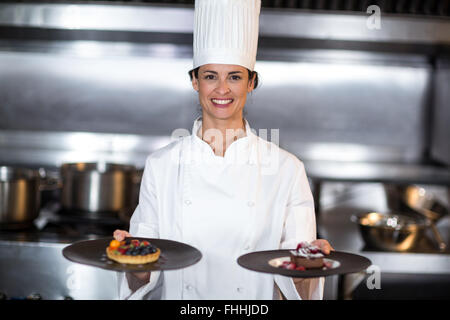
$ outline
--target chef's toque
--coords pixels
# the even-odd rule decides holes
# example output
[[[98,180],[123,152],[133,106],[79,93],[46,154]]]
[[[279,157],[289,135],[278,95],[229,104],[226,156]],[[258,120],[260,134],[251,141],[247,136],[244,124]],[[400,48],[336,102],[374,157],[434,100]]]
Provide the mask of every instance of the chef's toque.
[[[253,71],[255,65],[257,49],[259,25],[259,17],[261,5],[261,0],[195,0],[193,52],[194,52],[193,69],[206,64],[226,64],[239,65]]]

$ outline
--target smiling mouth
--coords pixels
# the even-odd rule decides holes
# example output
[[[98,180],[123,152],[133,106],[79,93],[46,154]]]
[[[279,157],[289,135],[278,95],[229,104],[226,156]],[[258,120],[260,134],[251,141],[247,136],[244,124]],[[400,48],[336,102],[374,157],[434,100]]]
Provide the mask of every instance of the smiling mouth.
[[[232,99],[211,99],[212,103],[217,107],[222,108],[228,107],[234,100]]]

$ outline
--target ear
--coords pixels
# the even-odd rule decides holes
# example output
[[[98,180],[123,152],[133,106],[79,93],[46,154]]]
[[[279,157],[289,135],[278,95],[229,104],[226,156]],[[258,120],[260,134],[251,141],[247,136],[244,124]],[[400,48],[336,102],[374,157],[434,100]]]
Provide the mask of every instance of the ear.
[[[192,86],[194,90],[198,92],[199,90],[199,85],[198,80],[193,74],[192,81]]]
[[[254,89],[254,82],[256,75],[257,74],[253,74],[251,81],[250,79],[248,83],[248,87],[247,89],[248,93],[252,92]]]

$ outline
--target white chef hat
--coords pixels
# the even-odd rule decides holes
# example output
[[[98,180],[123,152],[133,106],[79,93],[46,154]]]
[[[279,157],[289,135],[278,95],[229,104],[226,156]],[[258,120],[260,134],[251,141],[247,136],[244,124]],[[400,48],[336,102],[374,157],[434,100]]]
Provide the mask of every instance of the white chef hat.
[[[261,0],[196,0],[195,2],[193,52],[194,52],[193,69],[205,64],[230,64],[244,66],[253,72],[256,59],[259,25],[259,17],[261,5]]]

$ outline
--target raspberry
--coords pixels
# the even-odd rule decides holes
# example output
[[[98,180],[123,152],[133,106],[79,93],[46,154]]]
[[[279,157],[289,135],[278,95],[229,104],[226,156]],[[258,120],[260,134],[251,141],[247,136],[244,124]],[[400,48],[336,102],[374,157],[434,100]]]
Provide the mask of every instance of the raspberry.
[[[307,269],[303,266],[299,266],[294,269],[300,271],[304,271]]]
[[[297,269],[295,268],[297,267],[295,263],[289,263],[286,267],[286,269],[291,270]]]

